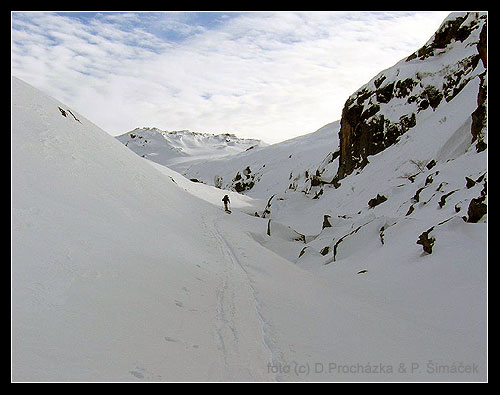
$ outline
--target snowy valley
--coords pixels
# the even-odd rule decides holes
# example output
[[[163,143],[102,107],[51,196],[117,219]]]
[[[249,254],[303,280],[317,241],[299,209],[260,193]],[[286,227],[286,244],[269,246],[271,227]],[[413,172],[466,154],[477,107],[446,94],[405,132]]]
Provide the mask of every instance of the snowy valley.
[[[228,134],[219,135],[140,128],[114,138],[74,110],[13,76],[12,80],[12,374],[14,381],[485,381],[487,377],[487,107],[486,13],[452,13],[423,47],[378,75],[347,98],[341,118],[312,133],[273,145]],[[221,199],[228,193],[233,214],[223,212]]]

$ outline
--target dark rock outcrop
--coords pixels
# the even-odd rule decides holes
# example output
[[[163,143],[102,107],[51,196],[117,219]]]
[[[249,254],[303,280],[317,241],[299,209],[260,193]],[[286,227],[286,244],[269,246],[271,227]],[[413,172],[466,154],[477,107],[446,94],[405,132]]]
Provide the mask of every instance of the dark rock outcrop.
[[[468,209],[468,213],[467,222],[472,223],[476,223],[480,221],[483,217],[483,216],[487,214],[487,205],[485,202],[485,196],[480,196],[482,197],[475,198],[470,201]]]
[[[242,171],[243,177],[240,172],[237,172],[235,176],[232,181],[232,189],[239,193],[247,191],[253,188],[255,184],[256,175],[252,173],[252,172],[249,166],[248,166]]]
[[[484,181],[483,188],[481,192],[479,197],[472,199],[469,204],[468,209],[466,221],[470,223],[476,223],[480,221],[487,213],[487,205],[486,201],[487,197],[487,183],[488,182]]]
[[[328,227],[332,227],[332,226],[329,221],[330,215],[324,215],[323,223],[322,226],[322,230]]]
[[[435,238],[431,236],[429,237],[430,232],[435,228],[433,227],[428,230],[422,233],[416,243],[417,244],[422,245],[424,251],[428,254],[432,254],[433,248],[435,242]]]
[[[376,197],[369,200],[368,205],[371,208],[373,208],[387,200],[387,197],[383,195],[377,194],[377,196]]]

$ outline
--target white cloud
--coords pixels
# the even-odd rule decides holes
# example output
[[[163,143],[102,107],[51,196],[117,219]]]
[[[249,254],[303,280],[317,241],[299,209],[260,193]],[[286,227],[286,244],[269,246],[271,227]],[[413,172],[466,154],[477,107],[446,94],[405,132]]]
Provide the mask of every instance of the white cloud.
[[[184,129],[211,132],[232,132],[244,137],[254,137],[274,142],[311,132],[329,122],[339,119],[343,105],[349,95],[383,69],[387,68],[423,45],[431,36],[448,13],[439,12],[411,13],[310,12],[306,13],[280,12],[252,12],[232,15],[228,19],[220,15],[213,25],[203,25],[203,18],[194,22],[194,14],[165,13],[155,14],[101,14],[88,21],[50,13],[13,14],[12,28],[12,73],[71,106],[111,134],[120,134],[139,126],[156,126],[167,130]]]

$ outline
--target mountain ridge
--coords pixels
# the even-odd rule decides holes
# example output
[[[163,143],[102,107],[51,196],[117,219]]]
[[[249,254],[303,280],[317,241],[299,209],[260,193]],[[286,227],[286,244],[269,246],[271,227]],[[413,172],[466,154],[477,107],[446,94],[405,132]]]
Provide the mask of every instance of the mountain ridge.
[[[151,160],[159,164],[166,166],[178,165],[184,162],[200,159],[213,158],[218,158],[239,153],[248,150],[267,146],[267,144],[260,140],[247,138],[239,138],[235,134],[227,133],[216,134],[201,132],[195,132],[187,130],[173,131],[168,131],[153,127],[141,127],[133,130],[115,137],[115,138],[140,156]]]

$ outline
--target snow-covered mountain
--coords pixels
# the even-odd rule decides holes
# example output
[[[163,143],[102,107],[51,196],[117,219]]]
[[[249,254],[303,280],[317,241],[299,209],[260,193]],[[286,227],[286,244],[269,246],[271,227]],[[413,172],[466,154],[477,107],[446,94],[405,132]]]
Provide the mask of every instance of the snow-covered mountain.
[[[347,100],[342,119],[299,138],[214,159],[200,159],[200,150],[184,161],[167,167],[138,155],[72,109],[13,77],[12,84],[12,374],[15,381],[87,380],[92,381],[240,381],[485,381],[487,374],[487,191],[486,58],[484,54],[486,15],[479,13],[453,13],[423,48],[371,80]],[[229,194],[233,211],[230,216],[221,209],[222,195]],[[165,153],[154,147],[148,153]]]
[[[157,128],[149,128],[137,128],[116,138],[137,154],[154,162],[166,166],[176,165],[178,168],[182,168],[182,163],[188,161],[222,157],[261,147],[268,145],[261,141],[254,139],[243,139],[229,133],[213,135],[215,134],[194,132],[186,130],[180,131],[164,131]]]

